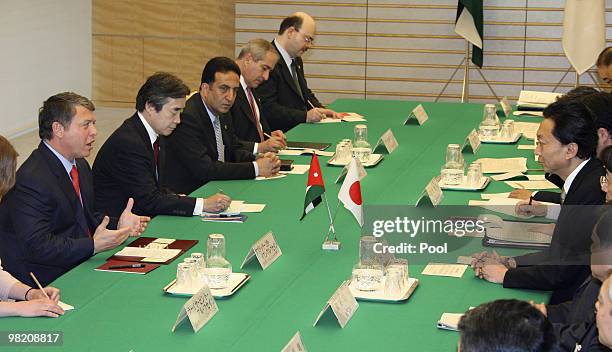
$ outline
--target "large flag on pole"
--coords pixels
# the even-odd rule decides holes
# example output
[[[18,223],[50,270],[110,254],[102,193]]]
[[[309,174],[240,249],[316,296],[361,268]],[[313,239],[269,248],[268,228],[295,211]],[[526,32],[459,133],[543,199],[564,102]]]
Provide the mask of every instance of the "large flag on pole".
[[[594,65],[599,54],[605,47],[606,34],[605,9],[605,0],[566,0],[564,16],[562,43],[564,52],[571,64],[578,74],[582,74]]]
[[[301,220],[322,201],[322,196],[325,191],[324,184],[320,167],[317,156],[316,154],[313,154],[311,161],[307,184],[305,199],[304,204],[304,209],[302,217],[299,219]]]
[[[483,61],[483,0],[459,0],[458,2],[455,28],[455,32],[472,44],[472,62],[482,69]]]
[[[347,174],[338,195],[338,199],[343,203],[344,207],[350,211],[353,214],[360,226],[363,226],[363,222],[362,199],[360,186],[359,173],[356,158],[353,158],[349,165]]]

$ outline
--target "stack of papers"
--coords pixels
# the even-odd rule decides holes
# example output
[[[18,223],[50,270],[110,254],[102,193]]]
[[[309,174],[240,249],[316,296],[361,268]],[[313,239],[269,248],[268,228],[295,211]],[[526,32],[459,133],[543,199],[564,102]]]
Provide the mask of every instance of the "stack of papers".
[[[535,140],[537,136],[537,131],[539,127],[540,123],[528,122],[519,122],[515,121],[514,126],[515,133],[516,132],[520,132],[527,139],[531,140]]]
[[[485,174],[498,173],[502,173],[515,172],[522,173],[527,171],[527,159],[523,157],[516,158],[481,158],[475,161],[480,163],[482,167],[482,172]]]
[[[538,249],[549,247],[552,236],[538,231],[536,226],[538,223],[527,222],[507,221],[503,220],[499,217],[494,215],[485,215],[486,220],[484,225],[486,234],[483,243],[485,245],[499,247],[525,248]]]
[[[131,247],[127,246],[115,254],[115,256],[125,257],[129,257],[144,258],[139,261],[148,262],[156,262],[163,263],[172,259],[177,256],[181,253],[181,249],[155,249],[147,248]]]
[[[517,102],[517,106],[519,110],[528,109],[537,110],[535,109],[542,110],[552,103],[557,100],[557,98],[563,95],[562,93],[545,92],[533,91],[528,91],[524,90],[520,92],[519,98]]]

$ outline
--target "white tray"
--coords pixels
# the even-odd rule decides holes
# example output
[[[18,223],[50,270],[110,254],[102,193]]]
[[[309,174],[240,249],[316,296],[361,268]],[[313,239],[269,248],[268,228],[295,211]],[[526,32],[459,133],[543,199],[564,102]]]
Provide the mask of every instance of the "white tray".
[[[380,154],[371,154],[369,159],[368,162],[361,164],[365,167],[372,167],[377,165],[384,157],[384,155]],[[335,160],[335,154],[333,157],[329,159],[327,163],[328,165],[337,166],[345,166],[349,164],[350,160],[348,160],[345,162],[339,162]]]
[[[484,138],[479,136],[481,143],[490,144],[511,144],[515,143],[519,140],[522,135],[522,133],[518,132],[516,132],[513,138],[506,138],[502,139],[501,137],[497,136],[490,138]]]
[[[230,276],[229,283],[228,287],[223,289],[210,289],[210,290],[214,298],[223,298],[228,297],[232,295],[240,288],[250,279],[250,275],[243,273],[232,273]],[[172,295],[181,296],[192,296],[198,292],[202,287],[194,287],[188,290],[180,289],[176,286],[176,279],[175,279],[163,288],[164,293]]]
[[[349,284],[349,288],[354,297],[358,300],[364,301],[385,302],[399,302],[407,300],[411,295],[419,284],[419,280],[414,278],[409,278],[406,286],[403,293],[402,291],[399,295],[393,297],[385,294],[384,290],[386,277],[382,277],[381,289],[373,291],[362,291],[357,289],[353,281]]]
[[[444,190],[470,191],[476,191],[483,190],[488,185],[490,181],[490,177],[482,177],[481,180],[480,185],[477,187],[469,187],[467,181],[467,176],[463,176],[463,180],[461,184],[457,185],[449,185],[445,184],[442,180],[439,183],[440,188]]]

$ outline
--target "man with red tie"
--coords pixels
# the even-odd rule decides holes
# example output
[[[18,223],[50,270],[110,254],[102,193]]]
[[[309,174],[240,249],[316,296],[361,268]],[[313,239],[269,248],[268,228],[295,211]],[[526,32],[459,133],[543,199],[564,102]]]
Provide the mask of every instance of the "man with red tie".
[[[180,114],[185,105],[186,96],[190,91],[181,79],[169,73],[160,72],[149,76],[136,95],[136,112],[121,125],[106,141],[97,155],[93,168],[93,174],[96,191],[96,209],[113,215],[121,212],[122,203],[129,198],[134,198],[136,202],[135,209],[139,212],[148,216],[165,215],[188,216],[199,215],[203,212],[218,212],[226,209],[232,200],[224,194],[216,194],[208,198],[191,197],[176,193],[166,187],[168,175],[164,167],[166,160],[166,137],[172,134],[181,121]]]
[[[123,211],[114,219],[94,211],[94,192],[91,169],[85,158],[91,153],[96,136],[94,105],[90,100],[74,93],[60,93],[47,99],[39,111],[39,134],[42,141],[18,170],[14,187],[3,200],[0,215],[2,230],[8,233],[1,240],[3,245],[11,249],[15,254],[14,262],[4,264],[10,272],[22,282],[34,285],[28,272],[34,272],[43,286],[47,284],[96,253],[117,247],[129,236],[138,236],[146,227],[150,218],[134,215],[131,210],[134,203],[132,199],[126,200]],[[108,229],[109,224],[118,230]]]
[[[253,39],[243,46],[235,62],[241,71],[240,82],[241,88],[237,92],[234,104],[230,110],[234,132],[240,140],[256,143],[255,150],[260,153],[277,151],[286,148],[286,138],[281,130],[271,131],[266,115],[261,103],[254,90],[262,83],[268,80],[271,71],[275,66],[279,58],[278,54],[270,42],[262,39]]]

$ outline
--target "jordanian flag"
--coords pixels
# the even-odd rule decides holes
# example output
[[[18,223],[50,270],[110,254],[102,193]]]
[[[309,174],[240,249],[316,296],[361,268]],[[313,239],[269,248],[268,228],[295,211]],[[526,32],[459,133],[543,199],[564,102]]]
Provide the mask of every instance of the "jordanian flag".
[[[482,69],[483,61],[483,0],[459,0],[458,2],[455,28],[455,32],[472,44],[472,62]]]
[[[322,201],[322,196],[325,191],[324,184],[320,167],[316,153],[313,155],[310,166],[305,198],[304,205],[304,211],[302,217],[299,219],[301,220]]]

